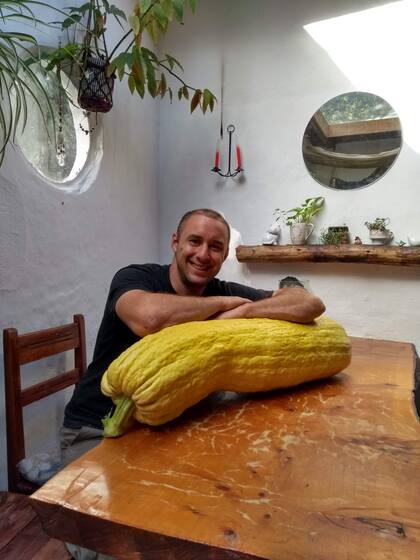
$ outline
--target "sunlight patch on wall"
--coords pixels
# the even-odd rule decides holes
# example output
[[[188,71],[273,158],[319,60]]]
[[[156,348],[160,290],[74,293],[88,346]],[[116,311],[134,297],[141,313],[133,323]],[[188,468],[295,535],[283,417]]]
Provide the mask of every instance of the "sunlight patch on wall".
[[[352,82],[352,88],[382,96],[389,103],[393,106],[402,121],[404,140],[415,152],[420,152],[420,138],[418,132],[420,124],[420,105],[419,101],[420,81],[419,61],[420,57],[420,2],[416,0],[402,0],[377,7],[305,25],[304,29],[327,53],[340,70]]]

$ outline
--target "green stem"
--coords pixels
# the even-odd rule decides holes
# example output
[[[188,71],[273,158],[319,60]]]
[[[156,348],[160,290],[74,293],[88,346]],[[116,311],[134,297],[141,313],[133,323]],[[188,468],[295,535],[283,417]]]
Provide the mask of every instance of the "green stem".
[[[108,61],[111,61],[114,54],[117,50],[120,45],[134,32],[130,29],[119,41],[115,46],[108,58]],[[133,41],[131,44],[135,41],[133,39]]]
[[[164,64],[162,63],[165,61],[159,61],[159,65],[163,68],[170,74],[176,78],[178,80],[185,86],[189,89],[196,91],[196,88],[193,87],[189,85],[181,78],[167,66]]]
[[[113,413],[109,413],[102,421],[104,429],[103,433],[104,437],[119,437],[124,433],[128,426],[135,407],[134,403],[131,398],[123,395],[122,395],[113,400],[115,401],[116,407]]]

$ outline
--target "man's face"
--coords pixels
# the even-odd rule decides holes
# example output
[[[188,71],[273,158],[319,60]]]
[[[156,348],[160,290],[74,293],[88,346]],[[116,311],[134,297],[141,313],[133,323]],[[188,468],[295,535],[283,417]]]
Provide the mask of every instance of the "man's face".
[[[217,220],[198,214],[194,214],[183,224],[180,235],[172,234],[172,246],[175,256],[175,262],[180,281],[186,287],[196,291],[204,289],[208,282],[217,275],[228,253],[228,233],[225,225]]]

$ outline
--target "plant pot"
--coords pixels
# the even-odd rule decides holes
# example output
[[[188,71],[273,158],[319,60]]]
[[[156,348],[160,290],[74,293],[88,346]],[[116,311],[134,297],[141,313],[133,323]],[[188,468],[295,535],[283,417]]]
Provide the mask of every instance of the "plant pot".
[[[369,234],[370,238],[373,244],[381,245],[389,243],[393,238],[394,237],[393,233],[389,230],[380,230],[370,229]]]
[[[88,111],[105,113],[110,111],[113,105],[113,100],[112,96],[114,87],[115,75],[107,76],[106,70],[108,61],[103,58],[89,54],[86,58],[82,75],[80,79],[78,95],[78,102],[80,107]]]
[[[297,223],[290,226],[290,236],[292,244],[297,245],[304,245],[312,233],[314,229],[314,224]]]
[[[350,243],[349,227],[345,226],[330,226],[332,227],[328,227],[328,232],[332,234],[330,235],[336,239],[336,244],[346,244]]]

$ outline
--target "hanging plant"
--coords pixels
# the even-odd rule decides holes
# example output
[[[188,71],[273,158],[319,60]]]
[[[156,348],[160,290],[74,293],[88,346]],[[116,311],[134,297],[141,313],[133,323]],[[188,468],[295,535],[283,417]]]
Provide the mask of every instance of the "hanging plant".
[[[96,29],[101,13],[95,1],[85,4],[88,9],[88,20],[81,60],[81,73],[79,82],[78,101],[80,107],[89,111],[100,112],[107,112],[112,108],[113,104],[112,98],[115,75],[107,75],[107,68],[109,61],[106,45],[104,31],[104,26],[100,31]],[[103,53],[98,46],[98,38],[102,35],[103,43]],[[91,45],[93,35],[95,39],[95,49]],[[94,20],[93,29],[91,26]],[[73,14],[73,18],[78,14]]]
[[[13,143],[18,127],[23,131],[26,125],[28,111],[27,102],[29,97],[36,103],[44,120],[49,116],[53,117],[53,111],[49,97],[36,74],[27,63],[28,58],[39,61],[38,43],[34,35],[27,33],[23,33],[14,29],[14,25],[22,29],[22,24],[30,28],[35,26],[50,25],[39,20],[31,9],[33,5],[49,8],[48,3],[32,0],[0,0],[0,166],[3,161],[5,149],[9,142]],[[51,7],[55,12],[62,13],[58,9]]]
[[[50,61],[46,70],[51,70],[63,62],[67,61],[78,66],[80,72],[79,101],[81,107],[89,111],[108,112],[112,106],[112,94],[115,77],[121,81],[126,80],[131,94],[137,93],[143,99],[146,93],[155,98],[168,96],[172,102],[175,92],[169,83],[171,77],[178,81],[176,93],[179,100],[184,99],[189,101],[191,113],[198,107],[204,112],[213,110],[216,99],[213,93],[207,88],[197,88],[187,84],[180,75],[183,69],[180,63],[168,53],[161,57],[151,49],[143,45],[143,35],[147,32],[155,44],[172,22],[183,23],[186,3],[194,14],[197,0],[141,0],[135,4],[133,12],[128,16],[119,8],[105,0],[92,0],[78,7],[68,8],[68,17],[60,24],[74,39],[67,44],[45,57]],[[115,18],[122,30],[122,35],[110,52],[108,52],[106,40],[107,21],[109,17]],[[85,34],[83,42],[77,42],[75,38],[81,29]]]
[[[184,68],[170,53],[160,57],[151,49],[146,48],[142,43],[144,32],[148,33],[155,43],[173,21],[182,23],[186,4],[194,14],[197,0],[141,0],[135,3],[134,11],[127,17],[123,11],[105,0],[92,0],[64,12],[49,2],[38,0],[0,0],[0,167],[3,161],[6,146],[13,142],[18,128],[23,131],[26,125],[28,109],[27,102],[29,98],[37,105],[45,123],[49,120],[56,128],[56,117],[47,92],[35,72],[31,68],[31,64],[40,62],[42,58],[47,60],[47,66],[42,71],[58,73],[67,61],[79,70],[79,103],[89,111],[107,112],[112,106],[112,92],[116,76],[121,81],[125,79],[132,94],[137,93],[142,99],[147,92],[153,97],[169,97],[171,102],[176,93],[179,99],[189,100],[191,113],[198,107],[204,112],[213,110],[216,99],[212,92],[206,88],[196,88],[186,83],[179,74]],[[41,54],[35,33],[23,33],[13,28],[13,22],[26,25],[29,30],[40,26],[55,27],[64,31],[69,39],[67,44],[49,54]],[[109,54],[106,47],[106,22],[109,17],[115,18],[122,30],[122,35]],[[45,20],[37,18],[37,9],[44,8]],[[169,81],[170,76],[179,82],[174,92]],[[80,31],[85,36],[81,42],[76,40]],[[61,20],[52,22],[53,14],[61,16]]]
[[[106,60],[100,57],[96,57],[90,54],[85,57],[83,69],[79,84],[78,101],[80,107],[88,111],[105,113],[111,110],[113,103],[113,97],[112,99],[114,85],[115,75],[108,76],[106,71],[107,67]]]

